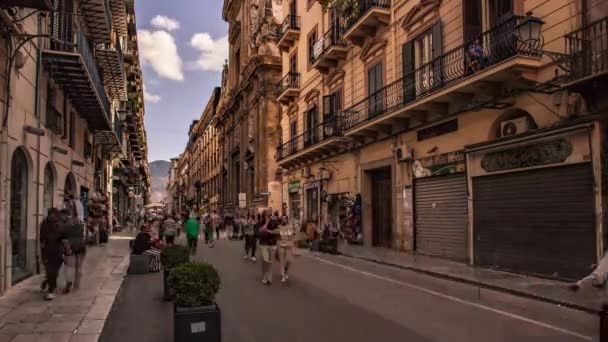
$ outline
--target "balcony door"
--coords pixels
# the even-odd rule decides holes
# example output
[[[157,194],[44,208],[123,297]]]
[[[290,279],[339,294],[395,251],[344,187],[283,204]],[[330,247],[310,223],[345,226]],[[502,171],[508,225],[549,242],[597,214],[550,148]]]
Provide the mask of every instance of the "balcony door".
[[[293,16],[292,17],[292,24],[294,19],[295,21],[295,18],[294,18],[297,14],[296,0],[291,0],[289,4],[289,15]]]
[[[374,117],[380,115],[383,109],[383,96],[382,92],[383,82],[382,71],[383,73],[383,67],[382,63],[378,63],[368,69],[368,80],[369,112],[369,118]]]
[[[419,97],[427,94],[432,91],[439,89],[443,86],[443,77],[444,69],[452,67],[449,65],[444,65],[444,61],[441,57],[443,48],[442,45],[442,30],[441,21],[437,21],[432,28],[424,32],[412,40],[403,45],[402,52],[403,74],[404,103],[408,103]]]
[[[297,134],[297,120],[293,119],[290,123],[289,127],[290,131],[289,140],[289,153],[292,154],[296,152],[297,148],[297,141],[295,138]]]
[[[332,94],[323,97],[323,134],[324,138],[328,138],[332,136],[337,132],[338,126],[338,116],[340,115],[342,108],[341,94],[341,90],[336,90]]]
[[[512,18],[514,14],[514,0],[490,0],[489,7],[489,21],[490,27],[494,27],[501,23],[503,23],[508,20]]]
[[[306,147],[310,146],[316,143],[318,139],[317,131],[318,119],[318,111],[316,106],[314,106],[306,112],[305,125],[306,123],[306,130],[304,142],[305,146]]]
[[[342,32],[341,33],[342,25],[342,21],[340,15],[338,11],[332,10],[329,15],[329,24],[331,35],[330,40],[331,38],[331,44],[337,44],[340,40]]]
[[[73,4],[73,0],[53,0],[53,13],[51,17],[50,29],[53,40],[51,40],[52,48],[58,50],[67,50],[71,48],[71,44],[73,41],[73,37],[72,16],[74,12]]]

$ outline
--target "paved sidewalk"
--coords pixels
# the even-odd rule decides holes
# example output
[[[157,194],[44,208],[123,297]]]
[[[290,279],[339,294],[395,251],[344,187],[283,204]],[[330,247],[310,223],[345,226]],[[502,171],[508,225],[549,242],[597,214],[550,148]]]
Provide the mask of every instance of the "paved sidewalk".
[[[43,300],[43,296],[39,289],[43,276],[36,276],[26,280],[10,290],[0,298],[0,342],[8,341],[15,342],[43,341],[50,342],[96,342],[98,339],[127,270],[129,261],[128,254],[129,249],[126,233],[124,237],[118,236],[113,237],[105,247],[92,247],[88,249],[83,269],[81,289],[68,295],[58,295],[56,299],[48,302]]]
[[[531,299],[537,300],[591,313],[599,313],[602,303],[608,303],[608,295],[606,291],[593,288],[586,288],[573,292],[567,289],[567,283],[553,280],[470,266],[466,264],[438,258],[405,253],[382,248],[373,248],[351,245],[340,244],[339,249],[340,253],[345,256],[400,268],[455,281]]]

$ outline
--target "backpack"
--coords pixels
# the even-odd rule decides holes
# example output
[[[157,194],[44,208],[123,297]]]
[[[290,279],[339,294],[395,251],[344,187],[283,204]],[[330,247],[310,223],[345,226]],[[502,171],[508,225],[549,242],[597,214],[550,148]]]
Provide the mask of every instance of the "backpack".
[[[80,224],[66,224],[64,227],[64,233],[71,246],[72,252],[78,252],[83,249],[85,244],[84,239],[84,235],[83,226]]]

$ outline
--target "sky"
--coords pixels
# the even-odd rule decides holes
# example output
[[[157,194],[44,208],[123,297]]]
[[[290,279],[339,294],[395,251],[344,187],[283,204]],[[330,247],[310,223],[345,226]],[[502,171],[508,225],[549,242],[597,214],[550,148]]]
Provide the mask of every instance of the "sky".
[[[143,68],[145,111],[145,124],[148,140],[148,161],[168,160],[179,155],[183,150],[188,139],[187,135],[190,122],[199,118],[212,93],[213,88],[221,85],[221,71],[224,61],[228,55],[228,27],[221,17],[223,0],[135,0],[140,58]]]

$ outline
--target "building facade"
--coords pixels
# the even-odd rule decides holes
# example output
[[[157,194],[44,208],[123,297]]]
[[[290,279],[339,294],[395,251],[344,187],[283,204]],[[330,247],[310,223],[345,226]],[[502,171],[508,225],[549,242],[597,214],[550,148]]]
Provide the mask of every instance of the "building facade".
[[[229,36],[230,54],[222,76],[221,94],[214,123],[218,135],[219,161],[220,206],[225,216],[231,216],[247,207],[271,207],[277,209],[281,208],[280,172],[275,156],[279,140],[279,123],[280,107],[276,97],[275,85],[281,74],[281,63],[280,54],[276,44],[276,35],[281,15],[281,0],[224,0],[223,17],[229,24]]]
[[[62,208],[66,200],[79,201],[83,207],[83,218],[86,222],[89,199],[94,194],[109,198],[103,221],[112,222],[114,194],[112,183],[114,160],[131,158],[125,150],[124,116],[121,111],[128,95],[121,45],[128,36],[127,14],[132,2],[122,0],[102,1],[53,1],[25,2],[32,7],[24,8],[22,1],[4,1],[0,10],[1,40],[0,55],[2,59],[0,77],[4,89],[0,93],[2,112],[0,159],[0,172],[3,176],[0,185],[0,237],[1,291],[6,290],[21,280],[41,270],[38,228],[50,207]],[[141,145],[139,177],[144,178],[141,193],[146,193],[146,176],[145,139]]]
[[[596,94],[606,87],[608,1],[564,0],[539,3],[528,0],[333,1],[283,0],[277,44],[281,52],[283,73],[276,89],[282,106],[281,139],[276,158],[282,171],[282,196],[290,216],[304,224],[331,225],[355,231],[365,245],[451,259],[475,265],[532,274],[571,279],[584,275],[600,256],[605,246],[604,235],[606,130],[604,121],[608,104]],[[557,253],[570,255],[569,261],[553,257]]]

